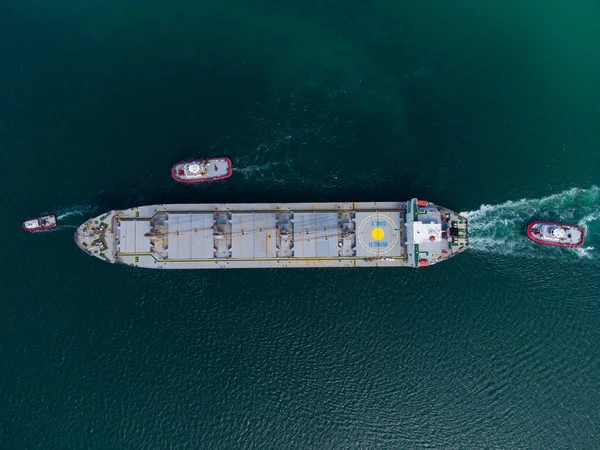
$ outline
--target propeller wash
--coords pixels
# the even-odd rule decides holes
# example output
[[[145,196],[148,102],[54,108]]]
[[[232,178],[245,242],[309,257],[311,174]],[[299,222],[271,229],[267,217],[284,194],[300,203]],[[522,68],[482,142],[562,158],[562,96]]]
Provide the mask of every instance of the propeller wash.
[[[515,201],[509,201],[496,205],[489,205],[485,204],[475,211],[461,212],[469,220],[469,240],[470,248],[479,251],[508,255],[513,254],[535,257],[549,255],[548,249],[539,248],[527,238],[526,231],[528,223],[535,219],[550,220],[560,222],[575,223],[586,229],[593,221],[600,219],[600,188],[595,186],[588,189],[573,188],[562,192],[538,199],[523,199]],[[592,256],[594,248],[588,247],[573,249],[581,256]]]

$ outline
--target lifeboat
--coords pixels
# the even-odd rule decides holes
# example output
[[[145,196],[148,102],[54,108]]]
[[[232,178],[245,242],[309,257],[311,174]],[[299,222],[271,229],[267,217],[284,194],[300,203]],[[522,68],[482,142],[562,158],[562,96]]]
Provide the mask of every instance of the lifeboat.
[[[46,215],[41,217],[26,220],[22,224],[23,229],[29,232],[35,232],[47,230],[55,228],[57,225],[57,220],[55,215]]]
[[[585,232],[583,228],[575,225],[561,223],[557,222],[541,221],[536,221],[529,224],[527,230],[528,237],[535,242],[542,244],[565,247],[581,247],[584,242]]]
[[[172,167],[171,173],[174,180],[183,183],[194,183],[212,181],[229,178],[232,173],[232,165],[229,158],[222,157],[218,158],[213,158],[183,161],[176,164]]]

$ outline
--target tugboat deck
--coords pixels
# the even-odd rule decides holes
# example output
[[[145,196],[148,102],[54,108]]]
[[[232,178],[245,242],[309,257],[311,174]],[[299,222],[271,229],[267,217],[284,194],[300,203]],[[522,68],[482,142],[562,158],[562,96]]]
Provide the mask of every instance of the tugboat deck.
[[[527,231],[528,237],[535,242],[542,244],[564,247],[579,247],[583,245],[585,236],[585,230],[579,226],[556,222],[542,221],[537,221],[529,224]]]
[[[22,227],[27,231],[31,232],[42,231],[52,229],[57,226],[57,220],[55,215],[51,214],[36,218],[27,220],[23,222]]]
[[[178,163],[173,166],[171,173],[174,180],[185,183],[195,183],[213,181],[224,179],[230,177],[232,173],[232,165],[230,159],[223,157],[221,158],[212,158],[184,161]]]

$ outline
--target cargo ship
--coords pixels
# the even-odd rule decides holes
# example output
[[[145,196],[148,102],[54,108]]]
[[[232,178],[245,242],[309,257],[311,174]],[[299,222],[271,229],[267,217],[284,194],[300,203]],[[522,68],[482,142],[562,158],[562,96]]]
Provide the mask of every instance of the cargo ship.
[[[144,268],[165,269],[292,268],[319,267],[406,267],[421,268],[442,262],[468,249],[468,220],[453,211],[423,200],[414,199],[402,202],[223,204],[175,204],[142,206],[129,209],[111,211],[87,221],[78,228],[75,234],[75,242],[84,252],[108,262]]]

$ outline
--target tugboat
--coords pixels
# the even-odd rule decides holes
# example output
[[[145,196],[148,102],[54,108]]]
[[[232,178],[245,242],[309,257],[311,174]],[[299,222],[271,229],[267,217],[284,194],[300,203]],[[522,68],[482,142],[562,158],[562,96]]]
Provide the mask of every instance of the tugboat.
[[[585,232],[583,228],[575,225],[546,221],[536,221],[529,224],[527,232],[528,237],[535,242],[542,244],[565,247],[581,247],[584,242]]]
[[[47,230],[57,227],[57,220],[55,215],[45,215],[40,217],[27,220],[22,223],[23,229],[29,232],[35,232]]]
[[[186,183],[194,183],[212,181],[229,178],[232,173],[232,165],[230,159],[225,157],[213,158],[185,161],[180,162],[174,165],[171,172],[172,176],[175,181]]]

